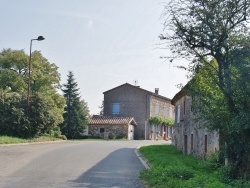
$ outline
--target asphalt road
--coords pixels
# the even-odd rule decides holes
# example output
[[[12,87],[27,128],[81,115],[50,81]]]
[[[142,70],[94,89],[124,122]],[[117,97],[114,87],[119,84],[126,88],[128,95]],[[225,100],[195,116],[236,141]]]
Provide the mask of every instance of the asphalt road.
[[[35,188],[40,187],[53,188],[74,187],[97,188],[144,188],[138,177],[140,171],[144,169],[144,167],[138,158],[135,153],[135,148],[145,145],[160,144],[165,144],[168,142],[162,141],[68,141],[66,142],[58,143],[36,144],[9,146],[0,146],[0,188]]]

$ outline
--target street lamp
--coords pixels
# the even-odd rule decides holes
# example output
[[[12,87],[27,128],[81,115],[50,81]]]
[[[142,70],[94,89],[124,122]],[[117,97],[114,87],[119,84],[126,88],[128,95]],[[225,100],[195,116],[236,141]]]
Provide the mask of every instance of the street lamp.
[[[30,46],[30,54],[29,58],[28,73],[28,84],[27,99],[27,111],[29,110],[30,96],[30,81],[31,77],[30,79],[31,75],[31,61],[32,45],[32,41],[34,40],[41,41],[45,39],[43,36],[40,36],[36,39],[31,39]]]

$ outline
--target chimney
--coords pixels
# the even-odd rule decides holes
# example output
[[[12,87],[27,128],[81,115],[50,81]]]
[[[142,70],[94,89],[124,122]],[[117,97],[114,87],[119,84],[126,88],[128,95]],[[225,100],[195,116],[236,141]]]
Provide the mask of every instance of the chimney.
[[[155,88],[155,94],[157,94],[158,96],[159,92],[159,88]]]

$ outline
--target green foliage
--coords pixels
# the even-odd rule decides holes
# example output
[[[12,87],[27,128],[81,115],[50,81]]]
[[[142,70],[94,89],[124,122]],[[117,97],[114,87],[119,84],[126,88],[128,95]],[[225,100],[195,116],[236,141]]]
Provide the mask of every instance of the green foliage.
[[[64,135],[62,135],[58,138],[62,138],[63,140],[67,140],[67,137]]]
[[[30,130],[34,129],[33,130],[34,133],[31,135],[40,135],[48,132],[53,129],[57,126],[63,121],[61,112],[54,111],[53,106],[54,105],[51,100],[46,100],[50,98],[44,97],[44,96],[37,93],[33,95],[31,99],[30,108],[28,113],[31,126]]]
[[[249,112],[250,104],[250,85],[248,81],[250,77],[250,68],[249,64],[250,60],[250,50],[249,23],[248,25],[250,6],[249,1],[243,0],[227,0],[208,1],[200,0],[177,0],[171,1],[166,7],[166,19],[165,26],[172,31],[173,35],[161,35],[160,38],[167,40],[174,57],[178,58],[183,57],[191,60],[188,70],[190,71],[193,80],[190,83],[191,96],[193,97],[196,118],[208,129],[219,131],[220,137],[220,147],[228,158],[230,163],[235,167],[234,169],[242,178],[247,176],[250,166],[249,156],[250,152],[250,138],[249,140],[250,130],[249,124],[250,116]]]
[[[77,86],[77,82],[75,82],[74,76],[72,72],[69,72],[67,82],[68,83],[63,85],[64,87],[63,91],[66,102],[66,107],[65,105],[63,117],[64,117],[64,122],[60,125],[62,133],[68,138],[73,139],[77,139],[82,137],[86,126],[88,124],[89,118],[89,110],[87,104],[84,100],[80,100],[80,99]]]
[[[52,137],[56,138],[60,138],[62,135],[61,134],[60,127],[56,126],[58,127],[53,128],[55,129],[50,130],[49,135]]]
[[[220,179],[223,183],[229,183],[236,177],[234,173],[235,173],[234,167],[231,165],[224,165],[226,166],[222,166],[219,170],[218,175]]]
[[[146,146],[140,148],[140,152],[147,160],[150,164],[152,168],[141,171],[140,176],[145,182],[149,187],[156,188],[163,188],[167,187],[176,188],[216,188],[247,187],[250,182],[245,181],[237,180],[224,181],[226,176],[230,174],[230,171],[226,170],[227,167],[214,165],[212,164],[215,160],[217,164],[219,156],[218,154],[208,161],[201,161],[191,156],[184,155],[172,145],[160,145],[156,146]],[[214,169],[211,169],[211,166],[218,166]],[[225,176],[223,178],[220,174],[224,173]]]
[[[231,163],[239,167],[234,168],[239,175],[245,177],[249,167],[250,143],[250,125],[249,127],[250,115],[248,109],[250,95],[244,89],[248,87],[241,88],[242,84],[238,84],[237,82],[244,82],[244,80],[240,80],[240,73],[237,74],[238,79],[231,82],[234,84],[234,92],[233,98],[235,102],[238,113],[230,112],[226,98],[221,91],[216,83],[218,82],[218,77],[212,69],[208,64],[204,64],[204,65],[195,75],[189,84],[188,94],[192,96],[193,100],[192,103],[195,115],[195,120],[202,122],[205,127],[211,130],[219,130],[220,133],[221,149],[230,159]],[[233,67],[234,72],[240,72],[237,67]],[[241,61],[241,66],[248,63]],[[217,62],[213,61],[213,65],[217,66]],[[228,147],[224,147],[225,142],[227,143]]]
[[[0,136],[0,144],[8,144],[23,143],[28,142],[27,139],[17,138],[19,137],[5,136]]]
[[[51,92],[56,93],[54,91],[61,88],[60,81],[60,75],[58,72],[58,68],[54,63],[50,63],[45,57],[43,57],[41,53],[37,51],[34,51],[32,54],[32,62],[31,87],[31,91],[36,92],[49,94],[49,92]]]
[[[27,132],[29,128],[30,123],[28,118],[24,107],[25,103],[25,99],[20,95],[18,93],[10,92],[5,91],[0,89],[0,98],[1,96],[0,105],[0,116],[1,114],[0,121],[0,131],[1,135],[6,135],[21,136],[19,137],[23,136],[28,133]]]
[[[167,118],[160,116],[152,116],[151,118],[150,116],[149,123],[151,125],[165,125],[172,126],[174,124],[174,120],[169,118]]]
[[[60,139],[53,138],[49,136],[43,136],[36,138],[26,139],[17,137],[9,136],[0,136],[0,144],[14,144],[25,143],[40,142],[53,141],[58,140]]]
[[[36,137],[42,134],[48,133],[51,130],[58,126],[63,120],[63,113],[65,101],[63,97],[58,94],[57,90],[60,86],[59,82],[60,78],[56,65],[50,63],[43,57],[41,53],[36,51],[32,53],[31,89],[30,104],[29,110],[27,112],[27,103],[26,99],[27,89],[27,69],[29,56],[25,54],[23,50],[18,50],[4,49],[0,54],[0,134],[5,135],[11,135],[21,137]]]
[[[62,114],[54,111],[53,104],[44,97],[42,95],[36,94],[31,97],[30,106],[29,110],[27,113],[26,96],[22,96],[17,93],[0,90],[0,116],[1,114],[0,123],[0,131],[2,135],[11,135],[21,137],[34,137],[39,136],[48,132],[52,129],[58,126],[58,124],[62,122]]]
[[[209,169],[210,167],[211,171],[212,171],[216,170],[223,166],[224,162],[224,157],[222,152],[218,151],[210,155],[207,161],[204,161],[204,162]]]
[[[25,54],[24,50],[19,50],[3,49],[1,53],[0,54],[0,88],[4,89],[10,89],[11,91],[21,93],[19,94],[25,93],[27,86],[27,82],[26,84],[27,76],[26,78],[27,72],[27,68],[29,56]]]
[[[185,166],[181,166],[180,164],[180,166],[176,165],[177,166],[170,166],[166,167],[164,175],[167,176],[184,180],[187,180],[194,177],[194,173],[193,170],[190,169]]]

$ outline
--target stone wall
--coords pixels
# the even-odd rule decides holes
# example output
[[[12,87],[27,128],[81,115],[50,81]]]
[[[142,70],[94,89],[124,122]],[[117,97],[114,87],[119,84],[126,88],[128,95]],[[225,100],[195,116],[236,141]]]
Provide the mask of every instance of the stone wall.
[[[150,133],[150,126],[148,123],[149,118],[152,116],[156,116],[155,110],[157,105],[159,105],[159,112],[158,116],[174,117],[174,108],[171,104],[170,100],[166,98],[140,88],[140,87],[129,85],[131,84],[125,84],[109,91],[104,92],[104,116],[132,117],[134,117],[137,124],[135,128],[135,139],[149,139]],[[120,114],[112,114],[112,103],[119,103],[120,107]],[[146,131],[145,129],[146,126]]]
[[[213,131],[213,132],[208,131],[207,129],[203,127],[201,122],[197,122],[193,121],[194,114],[191,110],[191,105],[192,101],[190,97],[186,96],[182,96],[176,103],[175,106],[176,112],[175,117],[175,124],[173,128],[173,134],[172,143],[186,154],[191,154],[199,158],[205,159],[210,155],[216,151],[219,150],[219,137],[218,133]],[[179,123],[178,121],[178,105],[180,105],[180,112]]]
[[[150,96],[150,117],[155,116],[160,116],[168,118],[174,118],[174,107],[175,106],[171,105],[171,101],[166,100],[159,98],[155,96]],[[157,109],[158,107],[159,111]]]
[[[135,138],[138,139],[144,139],[145,123],[145,121],[149,115],[149,108],[148,106],[149,102],[149,97],[147,93],[147,92],[133,86],[125,85],[122,87],[120,87],[110,92],[104,93],[104,116],[109,116],[130,117],[134,117],[135,121],[136,121],[137,125],[135,128]],[[119,103],[120,105],[120,113],[116,115],[112,115],[112,104],[115,103]]]
[[[171,103],[170,101],[159,98],[155,96],[151,96],[150,99],[150,117],[155,116],[159,116],[167,118],[174,119],[175,116],[174,107]],[[149,125],[148,131],[147,131],[149,135],[149,139],[156,140],[162,140],[167,139],[165,140],[171,139],[172,132],[173,131],[169,132],[170,129],[167,127],[160,125]]]
[[[98,137],[106,139],[124,138],[127,139],[128,137],[128,125],[89,125],[88,128],[88,135],[91,137]],[[101,130],[102,129],[105,131],[101,132]]]

